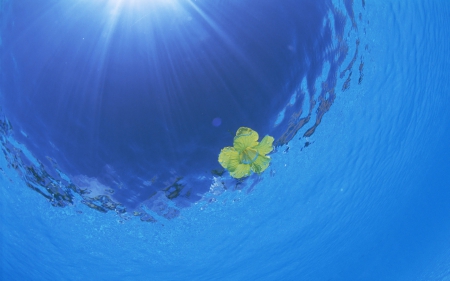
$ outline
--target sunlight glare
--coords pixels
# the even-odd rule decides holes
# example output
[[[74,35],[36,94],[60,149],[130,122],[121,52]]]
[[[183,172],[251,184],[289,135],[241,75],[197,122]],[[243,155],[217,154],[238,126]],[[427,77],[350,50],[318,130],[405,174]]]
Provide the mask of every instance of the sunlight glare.
[[[138,8],[143,5],[154,4],[161,5],[165,4],[169,5],[173,5],[178,0],[109,0],[110,4],[123,6],[127,6],[131,7]]]

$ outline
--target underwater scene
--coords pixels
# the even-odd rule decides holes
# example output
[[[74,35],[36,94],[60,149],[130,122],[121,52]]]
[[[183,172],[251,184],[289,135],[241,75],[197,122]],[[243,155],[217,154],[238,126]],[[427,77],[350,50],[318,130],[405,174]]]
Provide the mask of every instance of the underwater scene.
[[[0,0],[0,220],[0,280],[450,280],[450,80],[450,29],[450,1],[291,0],[77,0]]]

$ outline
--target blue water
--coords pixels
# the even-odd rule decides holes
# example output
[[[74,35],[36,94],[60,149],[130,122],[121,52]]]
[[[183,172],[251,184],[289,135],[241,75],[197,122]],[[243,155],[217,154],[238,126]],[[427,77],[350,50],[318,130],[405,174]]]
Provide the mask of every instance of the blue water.
[[[305,136],[311,136],[335,100],[337,76],[349,79],[354,57],[358,54],[358,28],[350,1],[338,8],[330,0],[314,1],[285,0],[274,6],[271,1],[262,1],[256,6],[250,1],[178,1],[171,3],[152,1],[130,2],[81,0],[72,5],[53,0],[45,4],[34,1],[5,3],[5,21],[2,26],[2,109],[15,130],[4,134],[13,134],[16,141],[25,145],[40,163],[28,177],[34,187],[56,205],[63,206],[74,202],[73,189],[85,202],[104,212],[115,209],[147,213],[143,208],[155,210],[154,198],[162,193],[171,200],[166,205],[185,206],[200,199],[208,190],[215,174],[221,176],[223,171],[217,160],[218,151],[227,146],[239,127],[250,127],[262,135],[269,134],[275,137],[277,146],[285,144],[303,127]],[[42,181],[39,177],[55,182],[63,182],[62,187],[41,189]],[[178,210],[156,214],[166,217],[177,216]],[[94,190],[90,196],[80,190]],[[353,35],[350,41],[346,36],[347,32]]]
[[[353,64],[350,87],[345,88],[345,77],[337,82],[336,98],[312,136],[303,137],[304,130],[272,154],[271,168],[261,176],[260,181],[241,190],[226,190],[216,184],[172,219],[161,219],[153,223],[143,222],[137,218],[125,220],[115,212],[100,213],[79,201],[63,208],[55,207],[40,194],[26,186],[25,174],[11,165],[11,160],[1,156],[1,276],[3,280],[300,280],[450,280],[450,190],[449,109],[450,39],[449,23],[450,5],[445,1],[365,1],[352,3],[358,25],[358,33],[346,31],[346,41],[360,40],[357,63]],[[13,144],[25,154],[33,152],[33,148],[19,141]],[[351,60],[356,47],[350,43],[346,63]],[[7,118],[18,120],[10,106]],[[344,4],[336,0],[335,6],[345,11]],[[363,80],[358,84],[360,68],[363,68]],[[256,122],[262,130],[269,126]],[[45,13],[45,6],[34,13]]]

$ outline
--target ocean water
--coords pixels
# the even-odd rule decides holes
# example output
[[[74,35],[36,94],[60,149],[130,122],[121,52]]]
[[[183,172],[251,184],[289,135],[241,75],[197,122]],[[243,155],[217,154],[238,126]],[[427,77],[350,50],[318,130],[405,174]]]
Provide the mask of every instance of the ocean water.
[[[111,35],[105,31],[84,52],[81,44],[58,45],[64,40],[96,34],[93,20],[104,6],[128,8],[107,1],[91,2],[89,13],[84,10],[85,0],[64,6],[48,0],[45,4],[11,0],[0,2],[2,8],[1,83],[2,121],[0,265],[3,280],[450,280],[450,166],[449,93],[450,56],[449,3],[445,1],[248,1],[219,1],[188,6],[202,16],[194,27],[179,30],[171,35],[168,23],[157,37],[164,43],[153,48],[172,54],[155,64],[162,72],[139,65],[139,56],[128,65],[119,60],[101,58],[107,52],[99,41],[105,40],[120,48],[109,47],[113,59],[121,50],[142,52],[120,42],[136,39]],[[281,139],[272,155],[269,169],[242,182],[231,179],[227,173],[212,176],[187,166],[214,169],[220,148],[231,144],[234,133],[241,124]],[[155,109],[144,121],[161,126],[147,136],[138,134],[147,127],[138,122],[144,111],[133,117],[123,114],[129,106],[140,102],[147,105],[140,88],[152,87],[159,85],[150,92],[165,93],[161,108],[169,102],[175,111]],[[186,41],[190,48],[202,43],[204,53],[193,60],[204,66],[206,72],[160,86],[156,81],[187,72],[196,63],[180,61],[187,50],[175,44],[177,52],[167,49],[184,31],[205,41]],[[157,196],[145,194],[135,178],[145,183],[151,178],[142,167],[158,172],[159,178],[171,178],[164,173],[171,166],[184,178]],[[220,105],[209,113],[207,109],[217,101],[201,94],[213,88],[234,102],[219,101]],[[154,82],[131,89],[121,87],[141,80],[140,73],[152,73]],[[120,80],[120,69],[128,70],[137,63],[136,80]],[[129,32],[124,17],[113,21],[118,33],[124,36]],[[243,23],[265,29],[230,33],[225,32]],[[156,164],[148,163],[131,152],[142,153],[142,148],[149,148]],[[292,125],[287,115],[307,117],[310,103],[314,106],[309,120],[303,128],[299,117]],[[96,96],[102,87],[128,93],[123,96]],[[100,99],[126,106],[95,110]],[[158,144],[165,141],[161,136],[166,136],[167,143],[158,148],[144,146],[150,137]],[[151,14],[138,22],[156,18],[176,26],[186,26]],[[197,99],[204,101],[192,109],[175,114]],[[271,57],[271,51],[280,49],[287,46],[287,54]],[[252,21],[238,21],[253,6]],[[84,73],[99,73],[92,82],[83,81]],[[112,83],[95,83],[112,72]],[[250,38],[240,46],[233,36]],[[322,23],[330,18],[331,36]],[[331,83],[336,80],[332,91],[319,91]],[[294,77],[313,77],[312,87],[304,80]],[[200,28],[207,23],[216,33],[209,32]],[[170,1],[168,5],[177,11],[178,1]],[[212,79],[210,84],[203,84],[202,75]],[[121,129],[120,133],[111,129],[108,121]],[[282,132],[296,130],[292,138]],[[59,27],[66,19],[71,28]],[[65,29],[71,30],[70,36],[61,36]],[[191,197],[184,193],[188,189],[197,195]],[[166,116],[173,111],[177,120]],[[111,183],[124,183],[122,189]],[[66,59],[66,51],[75,56]],[[181,90],[187,98],[176,95]],[[153,112],[160,120],[152,120]]]

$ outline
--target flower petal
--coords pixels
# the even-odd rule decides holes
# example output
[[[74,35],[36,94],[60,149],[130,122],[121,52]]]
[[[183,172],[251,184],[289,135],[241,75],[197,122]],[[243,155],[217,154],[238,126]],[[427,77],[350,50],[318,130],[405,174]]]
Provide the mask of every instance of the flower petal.
[[[248,176],[251,174],[251,170],[250,165],[246,164],[240,164],[238,165],[237,165],[236,169],[232,171],[230,169],[230,175],[235,178],[240,178]]]
[[[269,164],[270,164],[271,158],[267,156],[259,155],[255,161],[251,164],[251,168],[254,172],[258,173],[262,173],[264,170],[268,168]]]
[[[254,149],[256,149],[259,153],[261,155],[265,155],[269,153],[273,150],[273,144],[274,138],[270,136],[265,136],[261,141]]]
[[[258,145],[257,139],[258,141],[259,136],[257,132],[249,128],[245,127],[240,127],[237,132],[235,137],[234,138],[234,147],[238,152],[242,152],[244,150],[249,147],[254,147]]]
[[[222,167],[231,171],[232,170],[236,169],[237,165],[239,165],[239,153],[232,147],[225,147],[220,152],[218,160]]]
[[[259,155],[259,152],[256,150],[252,148],[248,148],[246,149],[240,153],[239,154],[240,158],[240,162],[244,164],[250,164],[256,160]]]

